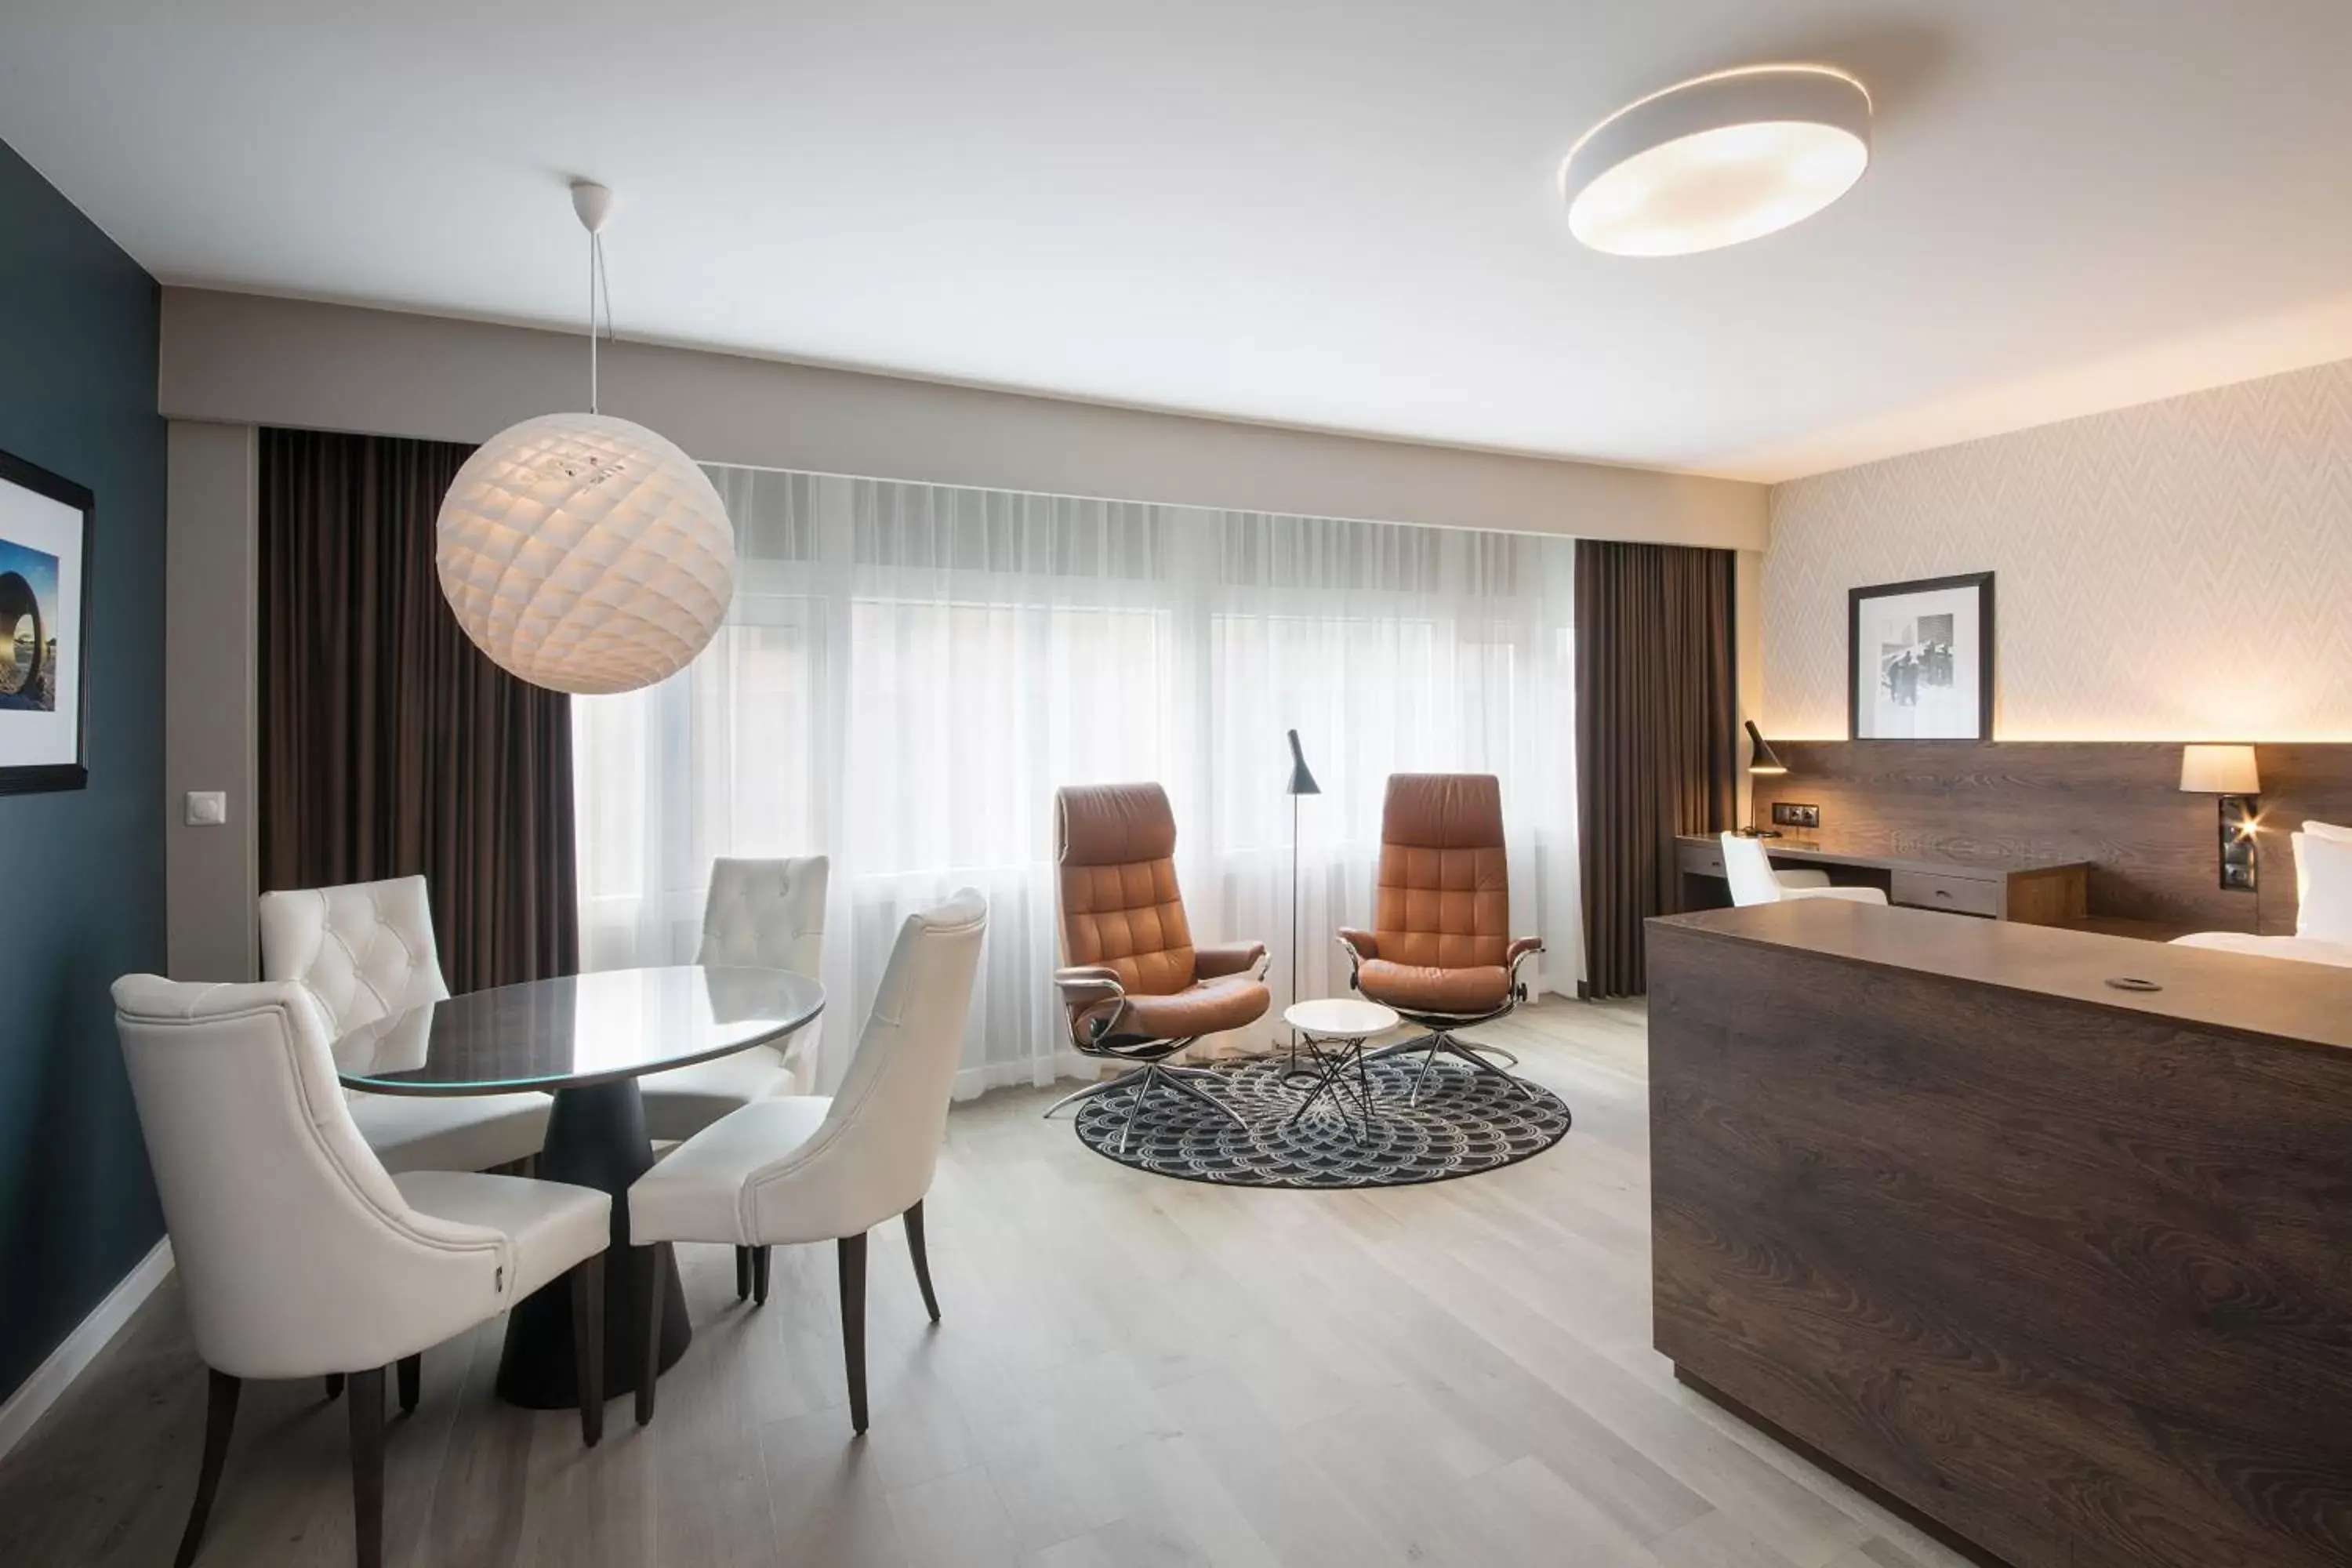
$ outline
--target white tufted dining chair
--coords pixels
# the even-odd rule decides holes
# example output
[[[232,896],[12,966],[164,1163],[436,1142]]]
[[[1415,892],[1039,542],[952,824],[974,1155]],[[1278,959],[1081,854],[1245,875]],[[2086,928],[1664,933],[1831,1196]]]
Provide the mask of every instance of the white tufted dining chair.
[[[768,1247],[779,1244],[836,1241],[845,1362],[853,1426],[860,1434],[868,1426],[864,1348],[866,1232],[894,1215],[902,1215],[921,1297],[933,1322],[940,1318],[928,1268],[921,1205],[935,1172],[987,921],[987,903],[978,891],[965,888],[941,906],[909,916],[900,931],[853,1059],[835,1097],[773,1097],[737,1110],[681,1145],[635,1182],[627,1195],[632,1241],[641,1247],[687,1241],[730,1244],[757,1253],[760,1301],[766,1300]],[[647,1357],[658,1357],[661,1291],[641,1297]],[[652,1418],[656,1378],[641,1378],[635,1413],[641,1426]],[[641,1281],[658,1281],[667,1271],[658,1265],[639,1269]]]
[[[1884,905],[1888,901],[1884,891],[1872,887],[1832,886],[1826,872],[1811,868],[1780,870],[1772,867],[1768,851],[1760,839],[1727,832],[1720,835],[1723,864],[1735,906],[1746,906],[1792,900],[1821,899]]]
[[[382,1561],[383,1370],[396,1365],[403,1409],[416,1405],[421,1352],[493,1318],[535,1290],[570,1274],[577,1343],[600,1345],[611,1197],[590,1187],[452,1171],[390,1174],[359,1134],[335,1073],[314,1001],[295,984],[191,984],[133,974],[112,987],[121,1046],[196,1346],[211,1374],[205,1439],[197,1490],[176,1561],[184,1568],[196,1557],[225,1458],[244,1379],[348,1378],[359,1563],[369,1568]],[[577,1361],[583,1440],[593,1445],[602,1434],[604,1357],[588,1352]]]
[[[821,966],[829,861],[823,856],[776,859],[714,858],[697,963],[704,965],[781,969],[817,979]],[[710,1060],[646,1076],[640,1080],[648,1133],[655,1140],[686,1140],[739,1108],[774,1096],[805,1092],[812,1086],[819,1025],[811,1025],[782,1047],[759,1047]]]
[[[409,878],[263,894],[259,911],[264,980],[297,982],[318,1011],[320,1026],[329,1042],[385,1016],[449,996],[440,968],[425,879]],[[541,1093],[429,1098],[352,1092],[349,1103],[360,1133],[388,1170],[482,1170],[535,1156],[542,1145],[551,1101]]]

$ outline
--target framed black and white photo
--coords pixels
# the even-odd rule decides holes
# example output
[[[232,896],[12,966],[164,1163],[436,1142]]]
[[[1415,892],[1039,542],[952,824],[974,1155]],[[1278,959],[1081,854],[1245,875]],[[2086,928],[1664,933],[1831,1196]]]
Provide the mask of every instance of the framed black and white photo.
[[[13,456],[0,451],[0,794],[79,789],[88,785],[86,658],[93,499],[89,489]]]
[[[1982,573],[1852,589],[1849,594],[1850,735],[1852,739],[1992,740],[1994,697],[1994,574]]]

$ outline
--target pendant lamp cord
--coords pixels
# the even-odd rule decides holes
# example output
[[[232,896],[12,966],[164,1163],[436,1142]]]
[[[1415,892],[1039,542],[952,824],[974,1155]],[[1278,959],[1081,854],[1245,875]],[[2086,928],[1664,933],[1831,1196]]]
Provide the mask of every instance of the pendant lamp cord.
[[[590,232],[590,289],[588,321],[591,353],[591,414],[599,414],[598,303],[601,293],[604,313],[604,335],[608,339],[614,338],[608,281],[605,271],[600,233]]]

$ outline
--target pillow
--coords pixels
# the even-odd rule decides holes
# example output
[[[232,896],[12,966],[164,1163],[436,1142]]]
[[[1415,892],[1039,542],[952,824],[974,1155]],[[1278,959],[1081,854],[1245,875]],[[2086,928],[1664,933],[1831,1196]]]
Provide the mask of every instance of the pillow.
[[[2334,837],[2305,832],[2293,834],[2299,901],[2296,936],[2308,939],[2352,942],[2352,837]]]
[[[2319,838],[2347,841],[2352,841],[2352,828],[2307,819],[2302,826],[2303,832]]]

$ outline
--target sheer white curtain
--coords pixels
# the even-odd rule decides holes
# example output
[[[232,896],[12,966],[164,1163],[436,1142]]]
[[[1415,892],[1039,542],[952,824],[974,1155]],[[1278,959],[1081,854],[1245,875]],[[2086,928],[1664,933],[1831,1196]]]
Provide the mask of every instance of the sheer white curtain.
[[[1575,843],[1568,540],[1158,507],[744,469],[711,468],[738,528],[741,579],[728,624],[709,652],[680,676],[640,694],[574,700],[583,962],[590,969],[690,960],[711,857],[824,853],[834,858],[824,981],[832,1000],[819,1079],[838,1075],[904,914],[968,882],[988,895],[992,917],[958,1091],[1049,1079],[1072,1067],[1048,974],[1057,961],[1051,800],[1060,784],[1159,779],[1179,819],[1179,873],[1199,941],[1265,939],[1278,1000],[1290,994],[1291,820],[1285,730],[1297,728],[1324,795],[1300,801],[1299,995],[1345,990],[1331,931],[1370,920],[1383,783],[1390,771],[1483,771],[1501,775],[1511,839],[1515,931],[1542,933],[1552,950],[1538,983],[1572,990],[1580,948]]]

